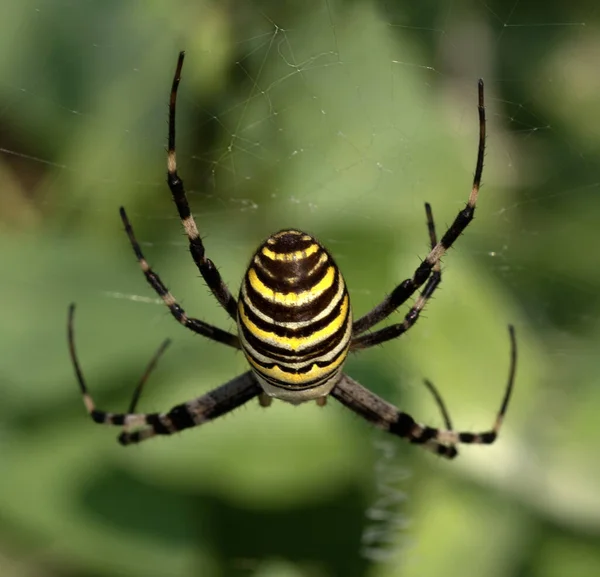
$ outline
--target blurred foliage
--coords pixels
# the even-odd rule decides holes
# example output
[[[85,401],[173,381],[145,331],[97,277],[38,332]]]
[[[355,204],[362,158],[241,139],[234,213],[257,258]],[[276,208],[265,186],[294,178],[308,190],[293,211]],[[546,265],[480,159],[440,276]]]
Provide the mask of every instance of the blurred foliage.
[[[600,430],[595,419],[600,403],[600,273],[594,249],[600,213],[598,151],[600,137],[598,13],[591,1],[465,3],[327,0],[300,2],[40,2],[5,0],[0,7],[0,264],[5,277],[1,286],[0,441],[2,470],[0,498],[0,573],[1,577],[222,576],[480,576],[590,576],[600,574]],[[508,372],[508,322],[517,326],[520,358],[516,393],[500,441],[491,448],[464,448],[460,459],[449,464],[374,430],[331,401],[325,409],[276,403],[267,411],[253,404],[200,429],[123,450],[113,441],[114,431],[92,425],[82,408],[67,353],[65,327],[68,302],[77,301],[76,336],[84,371],[101,407],[122,410],[153,350],[166,335],[176,340],[152,377],[142,402],[145,411],[162,410],[195,396],[245,370],[243,356],[187,333],[172,321],[142,278],[121,228],[117,207],[125,204],[149,260],[191,314],[230,330],[234,328],[200,281],[188,254],[165,182],[166,101],[178,49],[188,50],[178,109],[178,161],[209,252],[234,292],[254,246],[276,229],[291,225],[311,231],[329,247],[345,274],[359,315],[415,269],[427,249],[423,202],[431,201],[440,232],[467,198],[477,152],[476,78],[486,78],[488,137],[484,182],[476,219],[445,260],[443,286],[418,325],[402,339],[349,359],[347,372],[427,423],[442,422],[420,381],[425,376],[437,383],[459,428],[485,428],[491,422]]]

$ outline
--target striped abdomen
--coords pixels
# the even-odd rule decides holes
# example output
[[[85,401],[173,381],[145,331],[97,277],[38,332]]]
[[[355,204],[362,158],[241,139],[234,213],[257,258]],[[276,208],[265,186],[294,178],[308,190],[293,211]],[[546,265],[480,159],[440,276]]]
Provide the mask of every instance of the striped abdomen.
[[[258,249],[253,257],[242,282],[238,305],[238,329],[244,353],[264,389],[270,395],[293,403],[297,403],[327,395],[336,382],[348,352],[351,337],[352,319],[349,297],[342,275],[329,253],[311,236],[297,230],[284,230],[269,237]]]

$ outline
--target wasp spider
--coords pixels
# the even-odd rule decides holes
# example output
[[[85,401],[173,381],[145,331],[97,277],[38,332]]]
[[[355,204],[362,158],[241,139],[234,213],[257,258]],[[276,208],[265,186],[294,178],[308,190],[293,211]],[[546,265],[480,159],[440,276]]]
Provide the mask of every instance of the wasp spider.
[[[149,284],[160,296],[176,320],[189,329],[210,339],[243,351],[250,365],[250,370],[200,397],[176,406],[167,412],[142,414],[134,412],[142,387],[167,342],[156,353],[137,387],[127,413],[111,413],[98,410],[87,388],[75,351],[73,328],[74,304],[69,309],[68,330],[70,353],[87,411],[95,422],[124,427],[118,439],[124,445],[140,442],[156,435],[167,435],[208,422],[257,397],[263,406],[268,406],[272,397],[296,404],[312,400],[321,405],[331,396],[378,427],[447,458],[456,457],[458,443],[491,444],[496,440],[512,391],[516,367],[516,343],[514,329],[510,326],[511,357],[508,383],[494,424],[489,431],[479,433],[454,431],[441,399],[431,383],[426,382],[444,416],[446,430],[417,423],[413,418],[382,399],[342,372],[342,368],[349,352],[368,348],[399,337],[412,327],[441,280],[440,259],[473,219],[482,174],[485,138],[484,86],[480,79],[478,87],[479,139],[477,162],[472,189],[467,203],[437,243],[431,210],[426,204],[431,250],[410,278],[403,281],[375,309],[353,321],[349,295],[342,275],[328,250],[313,237],[297,229],[286,229],[274,234],[258,247],[243,278],[238,300],[231,294],[212,261],[206,257],[203,243],[187,200],[183,184],[177,172],[175,145],[176,98],[184,57],[180,52],[170,94],[167,166],[167,181],[188,239],[191,255],[203,278],[220,304],[237,324],[237,334],[230,333],[187,315],[145,259],[124,209],[120,208],[120,216],[139,264]],[[421,291],[403,321],[372,332],[367,332],[389,316],[422,287]]]

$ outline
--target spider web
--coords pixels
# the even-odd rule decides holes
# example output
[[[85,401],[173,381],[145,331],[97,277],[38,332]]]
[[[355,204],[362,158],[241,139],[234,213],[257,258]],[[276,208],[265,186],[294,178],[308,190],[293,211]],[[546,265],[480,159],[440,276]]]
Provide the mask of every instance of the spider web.
[[[168,4],[45,1],[6,2],[0,9],[0,188],[4,310],[0,331],[7,356],[2,363],[3,443],[7,457],[6,526],[35,530],[61,562],[105,573],[185,575],[191,563],[207,575],[227,540],[235,570],[265,574],[357,574],[364,569],[392,576],[402,558],[404,575],[449,575],[461,556],[487,573],[509,574],[538,560],[542,566],[570,567],[576,542],[581,575],[600,567],[589,541],[600,536],[599,463],[587,457],[599,441],[593,408],[598,402],[600,277],[594,251],[599,210],[598,10],[591,1],[538,3],[527,0],[463,3],[317,0],[301,3],[179,2]],[[117,208],[124,204],[149,261],[190,314],[234,331],[197,276],[165,183],[166,105],[177,52],[187,50],[178,102],[177,147],[179,168],[209,254],[234,293],[254,247],[275,230],[292,226],[311,232],[332,251],[348,282],[357,316],[365,312],[414,270],[428,249],[423,202],[431,202],[440,235],[467,199],[475,163],[477,139],[477,78],[485,79],[488,139],[477,217],[444,260],[443,285],[410,335],[349,360],[348,371],[366,385],[429,424],[442,421],[420,380],[428,376],[441,390],[456,425],[464,429],[488,427],[500,397],[508,365],[507,323],[517,325],[520,359],[516,394],[500,444],[490,449],[469,449],[449,468],[401,446],[393,457],[381,437],[339,408],[247,407],[219,424],[115,458],[109,431],[93,429],[80,415],[63,335],[67,303],[77,301],[77,339],[87,379],[103,404],[121,408],[154,348],[167,336],[176,340],[149,383],[143,410],[162,410],[247,370],[242,356],[182,332],[141,278],[122,231]],[[285,526],[295,535],[310,533],[314,522],[294,516],[298,509],[347,511],[327,517],[354,545],[332,544],[326,556],[310,538],[311,554],[279,544],[262,548],[260,527],[251,552],[243,549],[244,535],[212,536],[190,523],[202,546],[179,534],[181,500],[192,492],[217,520],[237,508],[236,526],[253,520],[238,510],[259,510],[266,531]],[[156,499],[173,513],[142,516],[139,526],[107,504],[115,492],[142,494],[138,507],[150,512]],[[515,534],[551,546],[545,554],[514,542]],[[28,559],[0,541],[0,557]],[[102,454],[95,469],[88,461],[90,446]],[[69,501],[62,500],[63,485],[74,489]],[[355,570],[342,569],[345,554]],[[115,545],[116,531],[128,537]],[[23,494],[36,496],[22,507]]]

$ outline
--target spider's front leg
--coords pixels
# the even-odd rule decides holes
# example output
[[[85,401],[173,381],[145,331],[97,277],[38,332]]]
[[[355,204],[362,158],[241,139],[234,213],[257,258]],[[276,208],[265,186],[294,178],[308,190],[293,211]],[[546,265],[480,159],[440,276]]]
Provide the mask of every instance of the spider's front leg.
[[[414,442],[409,434],[419,426],[410,415],[399,410],[391,404],[376,395],[356,381],[344,374],[342,378],[330,393],[336,400],[371,423],[378,428],[401,437],[409,437],[410,442]],[[453,444],[446,445],[431,439],[426,439],[421,444],[427,449],[449,459],[456,457],[458,453]],[[442,411],[446,424],[450,421],[442,402]]]
[[[409,414],[399,410],[370,391],[346,375],[336,385],[330,394],[340,402],[376,426],[395,435],[408,439],[411,443],[421,445],[446,458],[453,459],[457,454],[454,444],[493,444],[497,438],[505,416],[511,396],[515,378],[517,359],[517,347],[514,327],[510,324],[509,329],[511,347],[509,375],[501,405],[492,428],[487,431],[475,433],[473,432],[452,430],[450,426],[445,430],[417,423]],[[445,419],[448,426],[449,420],[446,413]]]
[[[182,430],[200,425],[233,410],[260,394],[262,390],[250,370],[200,397],[176,406],[164,413],[134,413],[135,408],[144,384],[155,366],[160,356],[169,344],[168,340],[164,342],[154,355],[135,390],[128,413],[112,413],[97,409],[94,401],[87,387],[76,352],[73,326],[75,306],[71,305],[69,309],[67,330],[71,358],[85,406],[92,419],[96,423],[123,427],[123,431],[118,438],[121,444],[126,445],[143,441],[156,435],[170,435]]]
[[[190,401],[178,405],[164,413],[159,413],[123,415],[126,428],[118,437],[119,442],[123,445],[138,443],[157,435],[170,435],[185,429],[201,425],[233,410],[259,395],[262,390],[254,377],[253,372],[248,371],[215,389]]]

